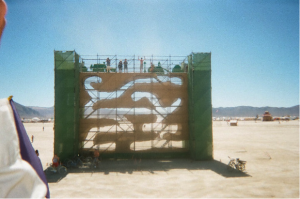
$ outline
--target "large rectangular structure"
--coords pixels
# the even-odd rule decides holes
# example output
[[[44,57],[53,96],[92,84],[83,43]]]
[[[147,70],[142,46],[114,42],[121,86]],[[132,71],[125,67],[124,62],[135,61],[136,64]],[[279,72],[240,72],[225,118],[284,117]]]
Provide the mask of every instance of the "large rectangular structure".
[[[134,157],[147,158],[191,157],[196,160],[212,159],[211,86],[211,68],[210,53],[193,53],[182,61],[182,70],[174,70],[180,65],[176,65],[171,71],[172,62],[170,57],[164,62],[158,62],[158,66],[151,73],[151,68],[146,69],[144,61],[144,71],[135,72],[135,61],[138,61],[134,57],[128,62],[134,67],[124,74],[119,68],[119,73],[106,73],[106,64],[100,64],[97,56],[97,64],[90,67],[94,72],[88,71],[80,57],[75,51],[55,51],[55,134],[54,153],[58,154],[62,159],[75,156],[80,152],[86,154],[95,150],[99,150],[102,157],[113,158],[130,158]],[[121,60],[114,56],[114,60],[117,68],[117,63]],[[153,69],[155,60],[152,56],[151,66]],[[101,70],[94,69],[101,65]],[[163,69],[165,62],[167,67]]]

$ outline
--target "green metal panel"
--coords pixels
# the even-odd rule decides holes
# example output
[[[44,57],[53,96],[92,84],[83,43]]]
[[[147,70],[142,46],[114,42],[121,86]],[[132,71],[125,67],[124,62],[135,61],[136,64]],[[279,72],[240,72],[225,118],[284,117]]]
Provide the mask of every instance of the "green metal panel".
[[[188,91],[189,95],[189,120],[190,142],[190,154],[191,158],[198,160],[205,160],[213,158],[213,151],[212,128],[212,116],[211,93],[211,53],[193,53],[188,59],[189,87]]]
[[[54,51],[55,63],[55,95],[54,132],[55,132],[54,139],[54,153],[58,155],[62,161],[63,160],[68,157],[76,155],[78,152],[78,139],[79,103],[79,56],[73,51],[68,51],[64,52],[60,51]]]
[[[106,65],[104,64],[93,64],[95,65],[91,65],[90,67],[93,71],[94,72],[106,72]]]
[[[148,67],[148,72],[159,73],[163,73],[164,71],[162,67],[158,66],[156,67],[154,67],[153,71],[150,71],[151,67]]]
[[[184,72],[184,69],[183,71],[179,65],[175,65],[175,66],[172,70],[173,73],[180,72],[178,73]]]
[[[74,51],[64,51],[66,52],[58,51],[54,51],[55,61],[55,70],[64,70],[68,69],[70,70],[74,69]]]

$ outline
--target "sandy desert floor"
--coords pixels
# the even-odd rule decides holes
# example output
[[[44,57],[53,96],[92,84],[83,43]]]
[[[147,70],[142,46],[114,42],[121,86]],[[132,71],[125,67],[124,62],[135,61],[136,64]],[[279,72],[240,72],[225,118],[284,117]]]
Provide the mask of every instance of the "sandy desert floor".
[[[269,198],[273,197],[280,198],[299,198],[299,121],[277,122],[269,122],[239,121],[238,126],[229,126],[225,121],[213,121],[213,131],[214,161],[194,161],[186,159],[141,160],[141,162],[133,160],[102,160],[99,169],[69,169],[67,175],[63,176],[56,174],[47,177],[50,189],[50,196],[56,198],[164,198]],[[24,125],[30,138],[34,135],[33,147],[39,151],[44,170],[53,157],[53,123],[25,123]],[[246,173],[227,169],[228,156],[247,160]]]

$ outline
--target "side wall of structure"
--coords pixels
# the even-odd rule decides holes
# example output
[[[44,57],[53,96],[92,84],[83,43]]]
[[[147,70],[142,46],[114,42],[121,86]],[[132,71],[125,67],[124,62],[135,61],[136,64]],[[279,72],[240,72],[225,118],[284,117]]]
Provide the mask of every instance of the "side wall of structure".
[[[189,82],[188,86],[189,104],[189,126],[190,148],[190,157],[196,160],[207,160],[213,158],[213,151],[212,128],[212,115],[211,92],[211,53],[193,53],[189,56],[188,65],[188,73]]]
[[[78,153],[78,140],[79,118],[79,56],[73,51],[68,51],[64,52],[58,51],[54,51],[55,63],[55,101],[54,120],[55,118],[54,129],[55,134],[54,137],[54,154],[57,154],[62,160],[68,157],[72,157]]]

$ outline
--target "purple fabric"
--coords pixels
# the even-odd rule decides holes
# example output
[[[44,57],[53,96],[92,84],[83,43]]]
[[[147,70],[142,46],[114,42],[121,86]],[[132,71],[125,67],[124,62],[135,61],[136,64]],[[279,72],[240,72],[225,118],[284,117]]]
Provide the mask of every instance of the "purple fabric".
[[[39,158],[36,154],[34,149],[33,148],[26,131],[18,113],[15,106],[12,99],[11,101],[10,99],[10,103],[13,110],[15,123],[16,125],[18,135],[20,144],[20,150],[22,159],[28,162],[36,171],[40,178],[44,182],[47,187],[47,191],[46,198],[50,198],[50,195],[48,183],[44,172]]]

